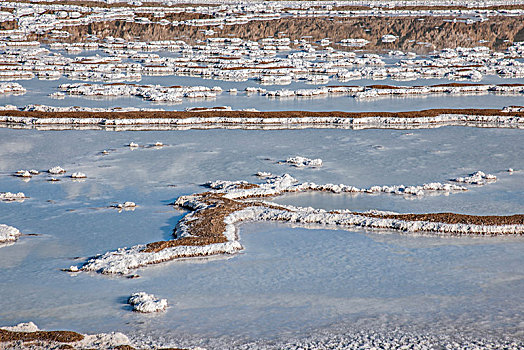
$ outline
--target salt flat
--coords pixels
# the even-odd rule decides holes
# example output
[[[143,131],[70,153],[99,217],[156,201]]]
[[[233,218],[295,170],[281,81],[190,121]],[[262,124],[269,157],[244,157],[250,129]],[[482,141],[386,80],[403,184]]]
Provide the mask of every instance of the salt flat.
[[[488,348],[523,349],[524,279],[524,157],[524,104],[524,4],[523,0],[377,1],[210,1],[204,5],[197,0],[109,1],[36,1],[0,2],[0,328],[0,349],[94,348],[115,349],[126,343],[136,349],[175,348],[233,349]]]
[[[379,184],[418,184],[449,179],[480,169],[498,176],[497,182],[446,196],[431,196],[413,199],[395,195],[293,194],[274,199],[278,202],[324,208],[376,209],[409,212],[450,211],[473,214],[520,214],[524,209],[522,186],[520,130],[447,127],[427,130],[282,130],[278,131],[206,130],[155,132],[46,131],[1,129],[2,155],[0,185],[3,190],[22,191],[31,198],[22,203],[0,203],[3,220],[24,232],[41,234],[34,237],[23,237],[13,245],[2,249],[2,319],[12,325],[30,318],[44,329],[73,329],[83,332],[121,331],[145,343],[144,331],[166,338],[174,344],[224,346],[235,337],[240,343],[259,342],[262,348],[266,340],[276,337],[284,344],[309,328],[342,334],[338,327],[347,322],[361,322],[359,329],[382,329],[410,323],[416,328],[435,322],[434,333],[447,332],[450,320],[472,337],[480,336],[480,329],[489,330],[497,339],[516,337],[514,326],[522,303],[517,294],[508,299],[507,293],[522,288],[520,272],[522,241],[517,237],[496,238],[490,237],[468,238],[416,237],[389,232],[362,230],[340,231],[275,224],[242,224],[239,233],[244,252],[230,259],[171,262],[138,270],[139,279],[113,278],[83,273],[74,275],[59,271],[88,257],[110,250],[169,238],[177,221],[186,214],[167,205],[181,195],[204,191],[200,185],[209,180],[226,179],[260,182],[254,175],[258,170],[292,174],[302,181],[349,183],[363,187]],[[167,299],[170,306],[164,314],[149,318],[131,313],[126,305],[127,297],[140,289]],[[89,177],[78,183],[64,175],[58,183],[49,183],[43,173],[26,182],[10,175],[15,168],[47,169],[57,163],[69,171],[81,171]],[[298,154],[324,160],[322,168],[296,168],[278,161]],[[116,212],[107,206],[132,200],[140,206],[133,211]],[[160,140],[165,146],[159,149],[140,147],[134,150],[125,145],[132,141],[140,145],[153,145]],[[500,315],[487,321],[486,313]],[[16,292],[25,285],[29,293]]]

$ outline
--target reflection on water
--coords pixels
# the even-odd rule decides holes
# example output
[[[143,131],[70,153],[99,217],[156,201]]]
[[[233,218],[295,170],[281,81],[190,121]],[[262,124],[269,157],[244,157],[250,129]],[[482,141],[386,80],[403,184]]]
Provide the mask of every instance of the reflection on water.
[[[23,203],[0,203],[1,222],[19,228],[23,233],[40,235],[22,237],[16,244],[0,248],[0,317],[5,325],[32,320],[45,329],[73,329],[84,332],[120,330],[133,334],[151,333],[177,339],[196,339],[236,335],[244,340],[293,336],[325,327],[335,330],[347,323],[364,328],[391,324],[434,325],[434,332],[447,332],[451,326],[475,325],[465,331],[489,330],[498,336],[514,334],[524,311],[524,275],[522,271],[524,241],[519,237],[490,238],[411,236],[387,232],[287,226],[274,223],[243,224],[240,228],[241,241],[246,250],[232,258],[167,263],[137,271],[141,278],[129,279],[89,274],[70,275],[60,270],[91,256],[121,247],[169,238],[176,223],[185,213],[169,206],[178,196],[206,190],[199,185],[209,180],[222,179],[260,181],[252,175],[260,170],[280,174],[287,172],[302,181],[341,183],[362,187],[391,184],[415,185],[460,176],[479,170],[498,175],[498,182],[463,193],[409,200],[402,196],[336,195],[319,193],[287,195],[274,200],[284,203],[325,208],[376,209],[413,212],[442,211],[506,214],[524,211],[522,144],[520,130],[445,127],[431,130],[291,130],[271,131],[227,130],[152,132],[133,132],[0,130],[0,191],[23,192],[30,197]],[[124,305],[127,296],[141,290],[169,300],[170,308],[163,314],[146,316],[130,312]],[[69,171],[56,183],[49,182],[47,173],[35,176],[27,183],[10,175],[20,169],[46,170],[58,164]],[[300,169],[277,162],[295,155],[324,159],[323,168]],[[134,212],[119,212],[108,206],[133,200],[138,206]],[[126,146],[132,141],[144,146],[162,142],[165,147],[131,149]],[[85,182],[75,182],[66,175],[79,170],[87,175]],[[503,171],[510,167],[517,170],[512,174]]]

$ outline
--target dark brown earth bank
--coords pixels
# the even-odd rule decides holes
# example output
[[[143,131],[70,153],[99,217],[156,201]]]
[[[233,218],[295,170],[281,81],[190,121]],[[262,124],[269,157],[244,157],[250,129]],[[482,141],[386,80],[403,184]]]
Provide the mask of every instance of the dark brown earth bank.
[[[412,17],[405,17],[307,18],[283,18],[274,20],[254,21],[243,24],[228,25],[221,28],[214,26],[162,25],[153,23],[145,24],[122,21],[102,22],[63,28],[72,35],[64,41],[71,42],[84,41],[86,33],[102,38],[109,36],[118,37],[131,41],[175,40],[180,39],[192,44],[197,40],[204,40],[209,37],[204,34],[204,30],[212,29],[216,34],[210,37],[237,37],[246,40],[258,40],[269,37],[287,37],[293,40],[304,39],[311,43],[328,37],[334,44],[348,38],[363,38],[370,42],[361,49],[368,51],[402,50],[423,53],[446,48],[486,46],[492,49],[503,50],[514,42],[524,40],[524,17],[491,17],[485,22],[466,23],[453,18],[431,17],[416,18]],[[398,36],[398,40],[392,43],[383,43],[380,38],[388,33]],[[35,36],[36,39],[45,41],[46,36]],[[195,18],[195,14],[188,14],[187,19]],[[185,18],[180,14],[176,14],[180,21]],[[347,48],[353,50],[357,48]]]
[[[95,118],[118,119],[156,119],[171,118],[176,119],[199,118],[311,118],[309,117],[329,118],[333,117],[340,118],[359,118],[372,117],[395,118],[407,118],[436,117],[444,114],[490,116],[505,116],[524,117],[524,112],[506,112],[499,109],[427,109],[429,110],[398,112],[345,112],[337,111],[321,112],[299,111],[277,111],[263,112],[241,111],[199,111],[195,112],[177,111],[142,111],[120,112],[52,112],[30,111],[1,111],[0,116],[6,116],[36,118]]]

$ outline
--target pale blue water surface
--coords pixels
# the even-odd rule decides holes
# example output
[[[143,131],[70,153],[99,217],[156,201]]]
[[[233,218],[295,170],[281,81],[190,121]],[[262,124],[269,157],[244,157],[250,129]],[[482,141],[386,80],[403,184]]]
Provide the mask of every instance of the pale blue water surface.
[[[390,231],[354,230],[347,231],[324,227],[296,227],[274,223],[247,223],[240,226],[241,242],[246,249],[235,257],[165,263],[138,270],[139,280],[82,273],[74,276],[59,270],[82,262],[87,257],[126,246],[170,238],[172,230],[184,213],[169,206],[178,196],[206,190],[200,184],[217,179],[260,181],[252,175],[260,170],[278,174],[289,173],[301,181],[342,183],[362,187],[391,184],[415,185],[435,181],[441,182],[479,170],[499,176],[497,183],[471,187],[468,192],[419,198],[388,195],[291,194],[273,199],[279,203],[326,208],[361,210],[377,209],[404,212],[449,212],[504,215],[524,212],[524,138],[521,130],[446,127],[424,130],[209,130],[118,132],[96,131],[46,131],[0,129],[0,191],[23,192],[30,198],[22,203],[0,203],[0,222],[17,227],[26,235],[13,245],[0,248],[0,320],[3,325],[32,321],[44,329],[71,329],[83,332],[123,331],[129,334],[150,334],[194,344],[210,338],[237,337],[244,340],[283,338],[311,333],[317,329],[345,323],[370,327],[388,324],[433,325],[432,333],[455,327],[465,332],[523,339],[524,289],[524,240],[520,237],[443,237],[403,235]],[[148,315],[133,313],[125,304],[126,298],[135,291],[145,291],[167,299],[171,307],[163,314]],[[89,177],[81,182],[63,176],[60,182],[48,182],[45,172],[26,182],[10,175],[20,169],[46,170],[58,164],[70,172],[81,171]],[[276,162],[295,155],[324,159],[324,167],[317,169],[299,169]],[[140,206],[133,212],[118,212],[109,205],[132,200]],[[142,147],[133,151],[124,145],[133,141],[145,146],[160,141],[167,145],[160,149]],[[107,156],[99,154],[103,149],[112,150]],[[504,170],[511,168],[517,170],[512,175]]]

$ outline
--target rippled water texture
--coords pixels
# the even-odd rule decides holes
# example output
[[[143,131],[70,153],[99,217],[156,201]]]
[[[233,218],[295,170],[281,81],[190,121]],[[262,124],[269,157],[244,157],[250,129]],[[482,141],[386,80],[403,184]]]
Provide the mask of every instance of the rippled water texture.
[[[524,242],[521,237],[455,237],[409,236],[387,231],[335,230],[325,227],[296,227],[273,223],[249,223],[239,226],[244,252],[231,258],[166,263],[138,270],[139,280],[82,273],[74,276],[60,270],[93,255],[126,246],[170,238],[173,227],[185,213],[169,206],[178,196],[206,190],[200,184],[217,179],[260,181],[252,175],[260,170],[278,174],[289,173],[301,181],[342,183],[361,187],[392,184],[414,185],[435,181],[441,182],[479,170],[497,175],[499,181],[461,193],[419,198],[385,195],[292,194],[273,199],[280,203],[322,208],[377,209],[404,212],[435,212],[448,211],[473,214],[507,214],[524,213],[524,141],[521,130],[444,127],[430,130],[297,130],[263,131],[230,130],[143,132],[0,130],[0,191],[23,192],[30,198],[22,203],[0,203],[0,222],[37,236],[24,236],[14,245],[0,248],[0,318],[5,325],[32,320],[44,329],[72,329],[83,332],[118,330],[131,334],[152,334],[193,344],[212,338],[211,347],[225,337],[236,337],[242,341],[310,335],[320,328],[336,330],[347,323],[357,328],[406,325],[437,333],[453,329],[472,334],[491,334],[522,339],[522,315],[524,311]],[[135,291],[145,291],[169,300],[170,308],[164,314],[144,315],[131,312],[124,302]],[[20,169],[46,170],[57,165],[89,176],[81,182],[64,177],[58,182],[49,182],[45,173],[25,182],[10,175]],[[295,155],[324,159],[324,167],[317,169],[299,169],[276,162]],[[107,206],[131,200],[140,206],[134,211],[120,212]],[[132,141],[145,146],[161,140],[166,146],[160,149],[141,147],[133,151],[125,145]],[[99,154],[104,149],[111,151],[106,155]]]

